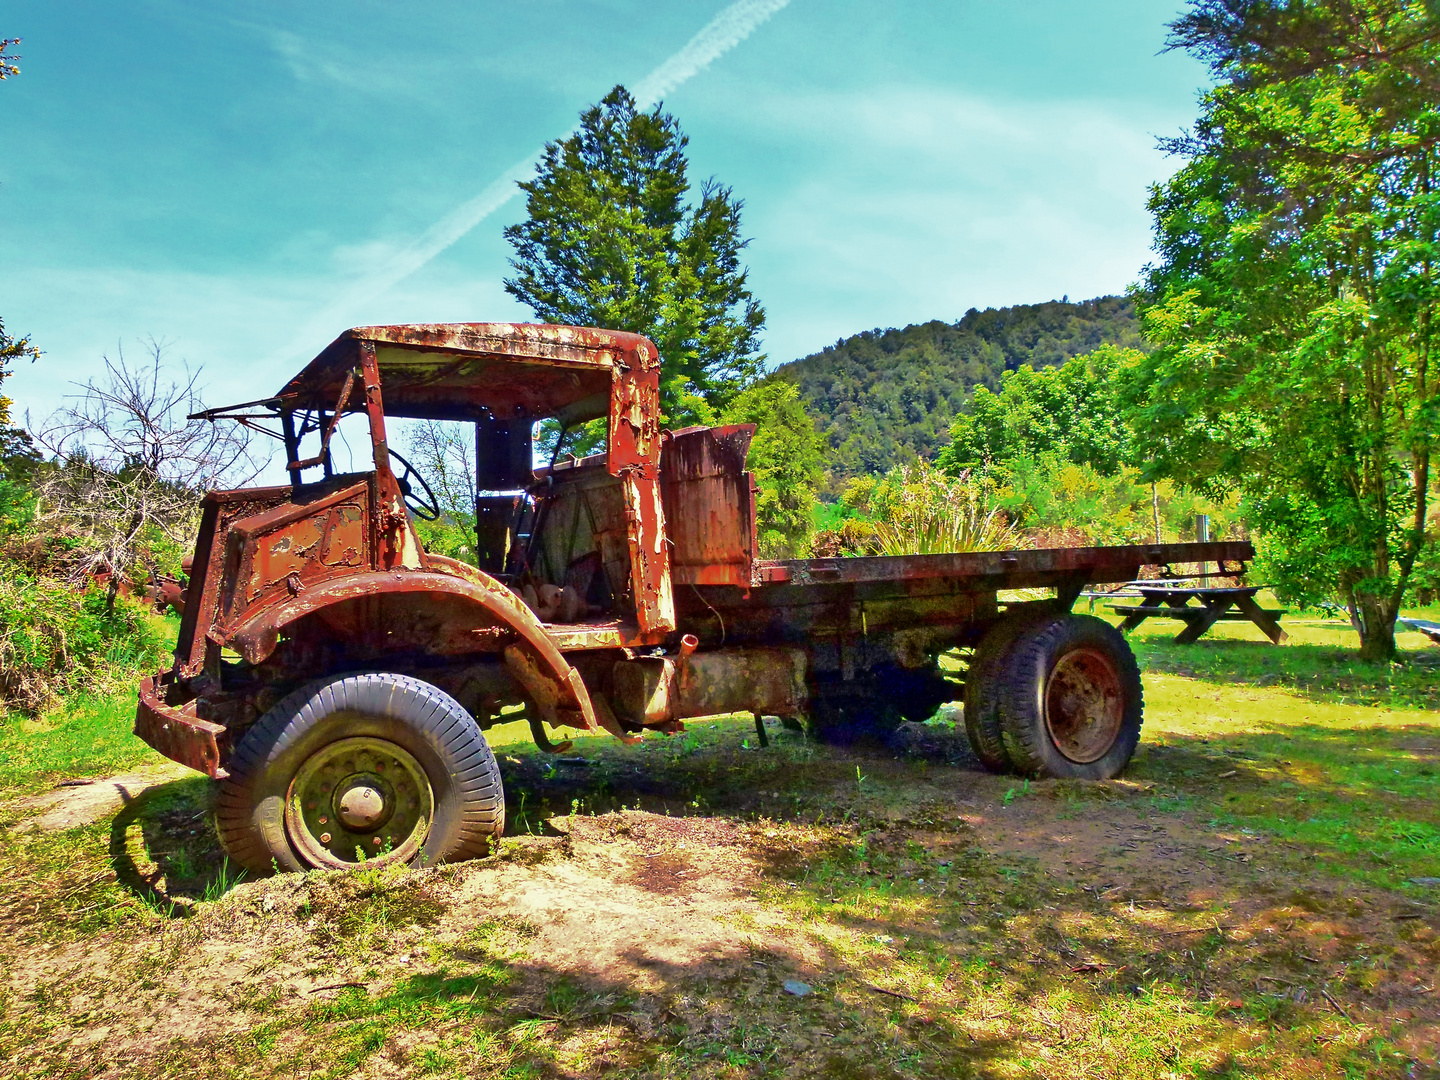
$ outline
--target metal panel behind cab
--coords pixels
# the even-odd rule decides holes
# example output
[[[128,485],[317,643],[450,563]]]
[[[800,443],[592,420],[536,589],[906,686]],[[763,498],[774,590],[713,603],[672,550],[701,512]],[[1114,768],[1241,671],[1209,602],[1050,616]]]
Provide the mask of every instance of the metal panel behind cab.
[[[661,456],[661,495],[670,539],[672,580],[679,584],[751,586],[756,544],[754,475],[745,471],[746,456],[755,430],[751,424],[712,428],[690,428],[677,432],[665,442]]]

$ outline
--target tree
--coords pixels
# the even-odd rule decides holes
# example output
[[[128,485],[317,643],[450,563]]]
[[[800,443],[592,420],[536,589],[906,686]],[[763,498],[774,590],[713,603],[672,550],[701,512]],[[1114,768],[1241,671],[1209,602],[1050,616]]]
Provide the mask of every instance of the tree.
[[[14,402],[3,393],[3,383],[11,375],[10,364],[13,359],[29,356],[33,362],[41,354],[28,337],[14,338],[5,331],[3,319],[0,319],[0,483],[28,471],[40,459],[27,432],[13,424],[10,410]]]
[[[1039,369],[1023,366],[1003,374],[999,395],[977,385],[967,411],[958,416],[950,430],[951,441],[938,454],[935,463],[952,476],[971,469],[1004,470],[1007,462],[1050,455],[1068,463],[1088,465],[1103,474],[1115,474],[1132,456],[1131,439],[1115,396],[1114,377],[1117,369],[1138,362],[1141,352],[1108,345],[1056,367]]]
[[[1421,0],[1197,0],[1172,27],[1171,43],[1207,60],[1219,83],[1206,95],[1194,131],[1168,145],[1188,161],[1150,199],[1159,261],[1148,269],[1138,296],[1148,337],[1159,347],[1140,364],[1126,397],[1140,452],[1158,474],[1238,485],[1244,491],[1272,579],[1287,595],[1302,599],[1341,593],[1355,617],[1365,658],[1384,659],[1394,655],[1394,620],[1425,535],[1430,458],[1440,413],[1430,364],[1440,203],[1434,188],[1440,127],[1440,17]]]
[[[6,484],[16,473],[26,471],[39,459],[28,435],[24,430],[12,425],[10,414],[11,400],[0,391],[0,484]],[[9,367],[11,360],[27,356],[33,361],[41,355],[28,336],[17,339],[8,334],[0,319],[0,388],[11,373]],[[21,72],[15,63],[20,57],[9,52],[10,47],[20,43],[20,39],[0,38],[0,82]],[[12,501],[13,496],[0,493],[0,505]]]
[[[1133,348],[1143,345],[1132,299],[1110,296],[1073,303],[1055,301],[980,311],[972,308],[954,323],[935,320],[902,328],[866,330],[776,369],[775,375],[795,383],[828,443],[824,496],[839,497],[850,477],[886,473],[897,465],[934,457],[945,443],[951,426],[968,405],[973,388],[981,385],[998,394],[1004,373],[1021,367],[1048,368],[1110,344]]]
[[[475,453],[475,429],[473,424],[422,419],[408,425],[408,452],[413,463],[429,482],[441,514],[433,523],[416,518],[413,523],[427,551],[475,564],[476,560],[475,543],[477,480]]]
[[[824,440],[809,417],[794,385],[771,380],[757,384],[739,394],[723,414],[724,423],[751,423],[757,425],[747,462],[760,491],[756,509],[758,537],[762,555],[771,558],[797,557],[807,553],[816,500],[816,490],[822,476]]]
[[[71,542],[70,576],[75,583],[97,574],[109,574],[115,588],[122,576],[142,577],[154,567],[153,551],[159,546],[175,564],[193,537],[199,494],[209,488],[245,485],[264,468],[253,452],[249,428],[186,418],[204,409],[199,393],[199,370],[186,369],[177,380],[164,362],[164,345],[151,340],[149,363],[132,366],[120,351],[115,361],[105,358],[105,377],[78,384],[79,393],[33,432],[35,440],[53,459],[34,482],[42,507],[40,525],[64,531]]]
[[[710,422],[760,370],[759,338],[766,314],[747,288],[740,256],[748,241],[740,239],[741,201],[713,179],[701,183],[698,202],[688,204],[687,137],[661,105],[642,113],[625,87],[617,86],[597,105],[585,110],[575,135],[546,145],[535,179],[519,184],[527,196],[528,219],[504,230],[514,250],[515,277],[505,279],[506,290],[546,322],[594,326],[641,333],[655,342],[661,356],[661,403],[666,423],[674,427]]]
[[[15,62],[22,58],[17,54],[9,53],[9,47],[20,44],[21,39],[17,38],[13,39],[5,38],[0,40],[0,82],[20,73],[20,69]]]

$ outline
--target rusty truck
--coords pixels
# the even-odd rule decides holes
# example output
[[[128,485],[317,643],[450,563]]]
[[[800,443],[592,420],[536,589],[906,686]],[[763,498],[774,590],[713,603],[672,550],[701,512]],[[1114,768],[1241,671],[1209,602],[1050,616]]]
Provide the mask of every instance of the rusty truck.
[[[1086,586],[1131,580],[1146,566],[1208,562],[1241,573],[1253,550],[1244,542],[983,551],[925,555],[764,560],[756,549],[757,488],[746,464],[753,426],[662,428],[657,347],[638,334],[551,325],[477,323],[356,327],[345,332],[271,397],[198,415],[260,427],[283,442],[288,483],[206,494],[172,667],[142,682],[134,731],[152,748],[219,781],[216,827],[230,857],[255,871],[353,867],[359,860],[440,862],[484,855],[505,828],[502,775],[483,732],[496,723],[526,720],[541,750],[562,749],[562,731],[606,733],[625,741],[682,730],[686,719],[736,713],[778,718],[820,736],[843,740],[927,718],[958,697],[974,752],[987,768],[1033,776],[1110,778],[1126,767],[1141,734],[1140,672],[1125,639],[1107,622],[1071,610]],[[430,484],[387,440],[388,420],[456,421],[473,427],[477,492],[474,564],[425,550],[414,521],[442,514]],[[559,432],[604,429],[597,453],[536,459],[535,427],[548,419]],[[337,471],[340,422],[367,433],[359,471]],[[966,659],[962,691],[939,661],[955,649]]]

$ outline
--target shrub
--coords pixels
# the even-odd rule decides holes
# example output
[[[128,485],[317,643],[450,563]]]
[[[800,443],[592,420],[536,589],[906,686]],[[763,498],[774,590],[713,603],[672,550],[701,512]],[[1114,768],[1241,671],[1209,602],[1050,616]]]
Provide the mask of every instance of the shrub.
[[[170,645],[165,623],[147,615],[139,603],[119,596],[112,604],[104,591],[96,588],[82,593],[55,579],[32,575],[11,564],[0,564],[0,702],[33,712],[69,693],[100,693],[133,682],[140,671],[162,666]]]

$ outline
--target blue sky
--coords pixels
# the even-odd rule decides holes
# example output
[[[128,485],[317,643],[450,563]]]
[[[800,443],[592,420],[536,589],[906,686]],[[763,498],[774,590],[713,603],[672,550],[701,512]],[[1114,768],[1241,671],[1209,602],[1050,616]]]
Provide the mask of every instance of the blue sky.
[[[212,404],[273,392],[295,368],[350,324],[525,319],[529,314],[502,291],[509,252],[500,230],[524,214],[516,197],[407,276],[391,281],[415,243],[550,139],[565,135],[582,109],[619,81],[635,87],[728,7],[719,0],[522,0],[518,2],[231,2],[10,0],[0,17],[0,36],[23,38],[20,76],[0,84],[1,313],[10,332],[31,334],[47,355],[6,384],[19,406],[43,415],[119,346],[137,356],[147,336],[168,341],[170,359],[203,366]],[[1175,168],[1154,143],[1190,123],[1206,73],[1186,56],[1159,53],[1178,0],[877,2],[850,0],[750,0],[753,26],[744,38],[664,96],[689,136],[693,179],[714,175],[743,198],[752,288],[769,311],[765,344],[772,363],[793,359],[859,330],[962,315],[965,309],[1123,291],[1150,255],[1146,187]]]

